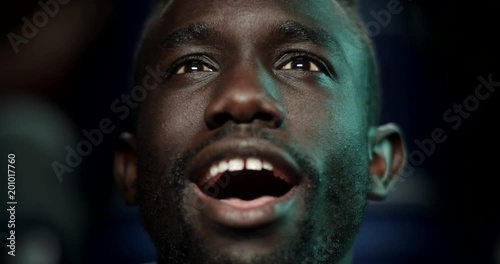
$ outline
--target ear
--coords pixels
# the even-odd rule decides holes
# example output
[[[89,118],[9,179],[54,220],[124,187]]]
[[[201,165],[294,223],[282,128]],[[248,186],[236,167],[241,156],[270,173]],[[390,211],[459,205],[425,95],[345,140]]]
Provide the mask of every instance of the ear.
[[[131,205],[135,203],[136,186],[137,174],[137,158],[136,149],[137,145],[135,136],[129,133],[124,132],[120,136],[115,150],[113,168],[114,178],[118,187],[125,199],[128,204]]]
[[[383,200],[388,194],[404,166],[406,154],[403,137],[401,131],[397,125],[393,124],[387,124],[373,129],[370,134],[371,144],[371,148],[370,175],[372,187],[367,197],[374,200]]]

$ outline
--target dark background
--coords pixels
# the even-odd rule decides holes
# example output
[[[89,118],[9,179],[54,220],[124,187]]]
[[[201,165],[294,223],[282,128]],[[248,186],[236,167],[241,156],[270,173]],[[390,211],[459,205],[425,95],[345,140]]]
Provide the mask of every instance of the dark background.
[[[154,250],[147,234],[142,228],[137,208],[125,206],[114,186],[111,168],[115,137],[129,125],[110,110],[111,103],[129,90],[134,50],[150,6],[149,1],[125,1],[73,0],[63,6],[28,43],[20,45],[17,54],[8,40],[9,32],[21,35],[24,16],[31,20],[41,9],[36,0],[2,3],[0,32],[0,86],[0,156],[15,152],[17,165],[16,258],[8,257],[5,236],[7,232],[6,195],[1,194],[0,261],[7,260],[11,263],[141,263],[154,260]],[[402,12],[391,16],[391,21],[373,36],[381,68],[384,100],[383,122],[398,122],[405,132],[409,154],[420,149],[414,142],[431,138],[433,129],[442,128],[448,139],[437,146],[413,172],[405,174],[395,186],[392,196],[383,203],[373,203],[368,208],[365,221],[355,246],[355,263],[500,263],[500,208],[496,165],[500,158],[498,109],[500,94],[496,92],[478,105],[455,131],[443,118],[443,114],[475,93],[480,76],[500,82],[499,20],[500,2],[491,0],[467,2],[449,1],[401,0]],[[70,173],[65,174],[60,182],[50,165],[55,161],[64,162],[66,146],[75,147],[84,137],[80,131],[96,129],[103,118],[110,118],[117,127]],[[361,10],[366,22],[377,21],[372,13],[387,9],[387,0],[362,0]],[[0,190],[7,190],[7,179],[0,181]]]

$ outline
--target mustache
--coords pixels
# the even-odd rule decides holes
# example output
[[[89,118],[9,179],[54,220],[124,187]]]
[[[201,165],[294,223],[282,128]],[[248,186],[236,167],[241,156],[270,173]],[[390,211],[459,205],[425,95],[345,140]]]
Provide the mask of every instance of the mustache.
[[[244,127],[234,125],[218,131],[209,138],[205,140],[201,143],[185,153],[181,156],[193,157],[199,153],[203,149],[207,146],[234,135],[243,136],[247,138],[264,140],[276,146],[285,150],[290,150],[294,148],[288,144],[283,140],[274,135],[267,129],[259,127],[252,126]]]

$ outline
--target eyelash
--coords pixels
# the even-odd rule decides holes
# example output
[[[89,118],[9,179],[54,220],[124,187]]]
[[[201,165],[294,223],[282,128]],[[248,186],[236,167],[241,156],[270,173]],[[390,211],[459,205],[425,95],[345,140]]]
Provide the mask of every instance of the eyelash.
[[[183,58],[174,63],[168,71],[168,77],[175,75],[180,75],[190,73],[186,68],[187,67],[189,63],[195,63],[193,62],[199,63],[199,66],[201,66],[203,71],[206,72],[212,72],[216,71],[216,68],[211,65],[214,64],[209,62],[210,60],[205,56],[198,56],[194,55],[196,56],[191,56]]]
[[[289,71],[297,70],[298,71],[313,72],[324,73],[330,75],[328,68],[322,60],[313,55],[307,53],[301,52],[297,52],[295,53],[287,53],[281,57],[278,61],[281,61],[287,58],[284,62],[279,62],[278,66],[278,70]],[[168,72],[167,78],[175,75],[179,75],[188,74],[192,72],[187,71],[187,67],[189,63],[197,63],[203,70],[198,72],[213,72],[217,71],[216,67],[212,67],[213,63],[205,56],[201,55],[202,56],[192,56],[183,58],[176,62],[174,64]],[[302,70],[292,69],[292,62],[299,59],[307,63],[310,63],[313,70]],[[285,69],[285,67],[289,67],[289,69]]]
[[[323,73],[330,75],[330,70],[329,72],[328,68],[324,62],[319,58],[309,53],[303,52],[290,52],[285,54],[278,60],[279,62],[278,66],[279,70],[295,70],[293,69],[282,69],[288,65],[292,66],[292,62],[295,60],[301,59],[305,61],[314,65],[317,70],[309,70],[308,71],[308,72],[312,72]],[[306,70],[296,70],[299,71],[307,71],[308,70]],[[280,62],[283,61],[284,59],[284,62]]]

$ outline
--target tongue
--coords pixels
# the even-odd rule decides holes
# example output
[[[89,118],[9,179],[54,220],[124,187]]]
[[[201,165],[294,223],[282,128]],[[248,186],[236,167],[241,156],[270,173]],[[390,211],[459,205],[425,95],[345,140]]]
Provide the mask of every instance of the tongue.
[[[270,196],[262,196],[260,197],[249,201],[236,198],[220,199],[220,201],[233,207],[244,209],[246,209],[258,207],[263,205],[275,199],[276,199],[276,197]]]

